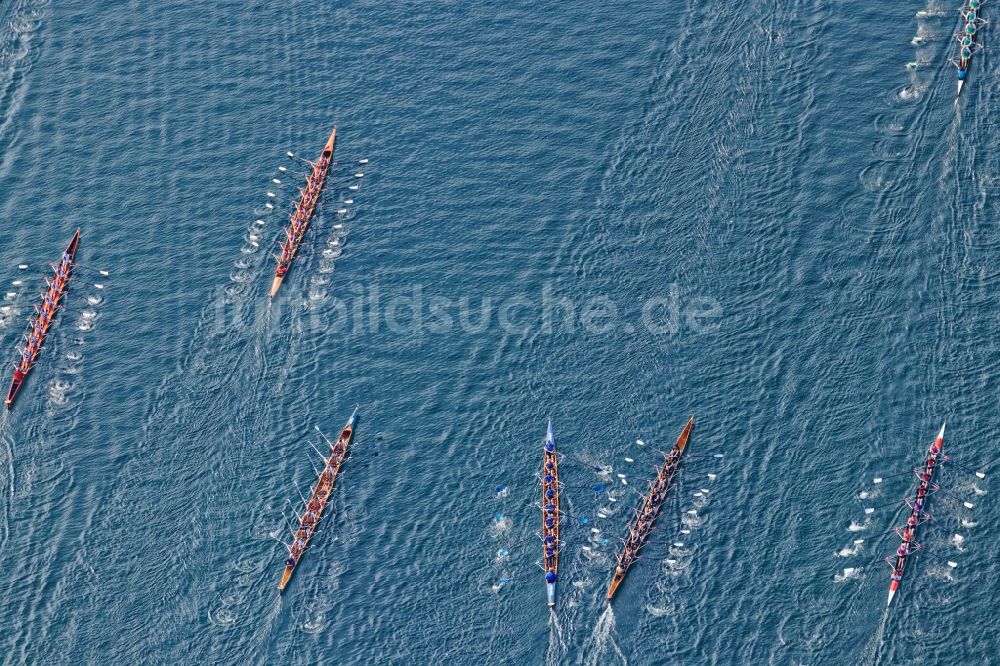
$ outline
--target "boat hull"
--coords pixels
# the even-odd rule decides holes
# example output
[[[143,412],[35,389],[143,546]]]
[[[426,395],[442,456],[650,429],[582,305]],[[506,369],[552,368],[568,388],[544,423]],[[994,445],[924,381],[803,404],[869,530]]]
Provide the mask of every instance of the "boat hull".
[[[284,277],[294,261],[303,236],[307,231],[320,197],[333,157],[337,130],[334,128],[321,154],[318,164],[323,166],[315,187],[314,195],[309,203],[306,202],[306,192],[304,192],[296,208],[296,212],[301,212],[303,216],[301,231],[294,239],[290,237],[286,240],[282,255],[283,259],[287,250],[287,257],[276,266],[275,276],[269,294],[269,298],[274,298],[280,288]]]
[[[278,587],[279,591],[283,591],[287,585],[291,578],[294,571],[295,567],[286,565],[279,583]]]
[[[275,276],[272,283],[269,293],[269,298],[273,298],[278,291],[281,285],[283,280],[283,276]]]
[[[545,578],[547,606],[551,608],[556,605],[556,587],[558,579],[558,563],[560,544],[559,534],[560,524],[560,485],[558,471],[559,462],[551,419],[549,419],[545,441],[543,447],[543,461],[541,478],[542,538],[542,566]]]
[[[6,408],[11,409],[16,398],[27,377],[34,365],[38,355],[41,351],[49,328],[56,315],[54,313],[44,326],[40,341],[34,356],[32,356],[28,365],[23,371],[23,375],[13,377],[5,401]],[[69,281],[72,275],[72,270],[80,240],[80,229],[77,229],[63,254],[69,257],[64,286],[55,297],[56,308],[67,292]]]
[[[686,424],[659,473],[655,483],[659,496],[657,503],[653,504],[651,496],[654,489],[652,485],[642,508],[630,524],[629,535],[637,535],[631,547],[627,545],[617,557],[616,569],[606,595],[606,603],[610,603],[625,577],[630,566],[635,562],[639,550],[645,542],[660,511],[679,468],[681,456],[686,448],[694,422],[693,415]],[[649,521],[640,528],[639,517],[642,511],[651,513]]]
[[[289,556],[294,558],[292,564],[285,564],[278,586],[279,592],[284,591],[296,568],[301,561],[312,537],[314,536],[344,461],[353,435],[353,427],[359,408],[355,407],[354,412],[342,430],[335,443],[331,443],[332,451],[320,476],[304,511],[309,511],[308,506],[314,502],[319,502],[319,507],[315,512],[315,518],[309,523],[305,523],[305,513],[300,520],[300,525],[294,536],[297,541],[301,541],[301,547],[296,556],[289,552]]]
[[[919,545],[913,547],[917,533],[917,527],[921,522],[922,515],[926,515],[923,510],[917,511],[916,500],[911,509],[911,518],[915,518],[914,525],[910,530],[907,541],[903,542],[909,544],[902,553],[897,550],[897,558],[893,568],[893,577],[891,581],[887,599],[887,607],[890,605],[899,588],[908,563],[907,557],[912,554]],[[945,424],[943,424],[935,440],[934,446],[930,449],[924,463],[923,468],[929,475],[926,481],[921,480],[920,486],[925,492],[929,490],[933,476],[938,464],[939,457],[943,455],[943,449],[945,429]],[[904,526],[902,534],[906,534]],[[926,493],[923,500],[926,501]]]

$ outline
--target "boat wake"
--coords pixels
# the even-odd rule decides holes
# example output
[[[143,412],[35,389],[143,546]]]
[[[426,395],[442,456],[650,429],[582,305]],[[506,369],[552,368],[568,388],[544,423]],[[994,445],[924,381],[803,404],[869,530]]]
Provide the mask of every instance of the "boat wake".
[[[851,532],[857,532],[866,530],[867,528],[871,526],[871,521],[866,520],[861,523],[852,520],[847,530]]]
[[[858,554],[863,547],[864,539],[855,539],[850,546],[846,546],[835,553],[837,557],[849,557]]]
[[[3,471],[0,475],[0,523],[0,551],[9,541],[9,529],[10,517],[14,496],[14,475],[13,436],[10,421],[10,411],[4,410],[0,415],[0,459]]]
[[[553,610],[549,611],[549,631],[548,644],[546,654],[545,663],[554,665],[560,663],[562,655],[566,653],[567,647],[562,628],[559,622],[557,613]]]
[[[887,606],[883,608],[883,614],[879,623],[872,637],[864,650],[862,663],[868,666],[874,666],[877,662],[885,643],[884,638],[885,631],[889,615],[890,608]]]
[[[611,663],[609,650],[619,659],[621,664],[627,664],[626,658],[614,640],[612,635],[615,625],[615,618],[612,606],[609,604],[598,620],[591,635],[584,645],[583,652],[583,662],[588,666],[604,666]]]
[[[28,87],[23,82],[38,52],[31,42],[35,40],[49,0],[22,0],[16,1],[6,8],[0,7],[0,109],[4,110],[0,118],[0,136],[8,136],[9,126],[14,123],[17,112],[20,108]],[[5,159],[10,159],[8,144],[5,148]]]

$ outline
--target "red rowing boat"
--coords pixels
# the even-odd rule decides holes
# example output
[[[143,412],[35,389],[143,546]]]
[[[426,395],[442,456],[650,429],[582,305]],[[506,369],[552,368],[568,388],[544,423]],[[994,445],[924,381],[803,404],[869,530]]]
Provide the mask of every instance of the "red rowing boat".
[[[46,280],[46,290],[41,304],[35,306],[36,314],[24,336],[24,346],[18,348],[20,358],[15,362],[12,380],[5,402],[8,409],[12,407],[14,401],[27,376],[35,364],[49,329],[55,318],[60,303],[67,290],[74,261],[80,238],[80,230],[77,229],[58,264],[53,265],[54,275],[51,280]]]
[[[277,266],[269,295],[272,299],[276,294],[295,257],[310,223],[322,191],[333,155],[337,128],[334,128],[321,154],[319,160],[315,163],[290,220],[289,226],[284,228],[285,236],[280,254],[277,258]]]
[[[331,454],[325,460],[324,468],[299,520],[299,526],[294,535],[294,540],[289,549],[289,554],[278,586],[279,590],[284,590],[318,526],[323,511],[332,491],[334,483],[343,464],[352,435],[354,422],[360,407],[356,406],[350,418],[342,430],[335,443],[327,440],[331,448]]]
[[[922,547],[915,541],[917,526],[930,519],[930,515],[923,509],[932,488],[931,480],[939,460],[943,455],[943,440],[945,429],[944,423],[937,437],[928,450],[923,468],[913,470],[919,481],[917,492],[912,504],[907,501],[911,509],[910,516],[905,527],[896,530],[902,541],[896,553],[896,558],[885,558],[893,569],[886,605],[890,605],[900,585],[908,559],[912,555]]]

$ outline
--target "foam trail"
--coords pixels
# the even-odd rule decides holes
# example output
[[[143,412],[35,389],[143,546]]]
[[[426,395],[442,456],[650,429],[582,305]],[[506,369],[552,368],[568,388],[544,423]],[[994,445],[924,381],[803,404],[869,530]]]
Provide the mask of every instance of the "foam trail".
[[[591,636],[584,645],[584,663],[588,666],[604,666],[613,662],[604,657],[610,647],[619,659],[621,664],[627,664],[627,660],[611,636],[615,626],[615,617],[610,603],[598,620]]]
[[[549,613],[549,637],[545,661],[545,663],[555,665],[560,663],[560,656],[566,653],[567,648],[561,625],[560,626],[556,612],[552,609]]]
[[[874,666],[877,662],[880,654],[884,645],[884,636],[888,618],[891,607],[887,606],[883,608],[883,614],[880,622],[875,632],[867,645],[863,654],[863,664],[870,666]]]

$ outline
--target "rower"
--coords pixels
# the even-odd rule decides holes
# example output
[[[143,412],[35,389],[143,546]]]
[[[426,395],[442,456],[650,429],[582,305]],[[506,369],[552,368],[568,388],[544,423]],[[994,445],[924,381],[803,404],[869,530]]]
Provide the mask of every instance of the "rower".
[[[552,548],[547,548],[545,552],[547,558],[551,558],[555,555],[555,550]]]
[[[544,520],[545,527],[550,528],[554,527],[554,518],[550,517],[549,517]]]
[[[554,499],[555,497],[555,491],[552,489],[548,489],[545,493],[545,497],[548,499]]]
[[[900,557],[906,557],[909,553],[908,544],[904,542],[897,550],[897,555]]]

